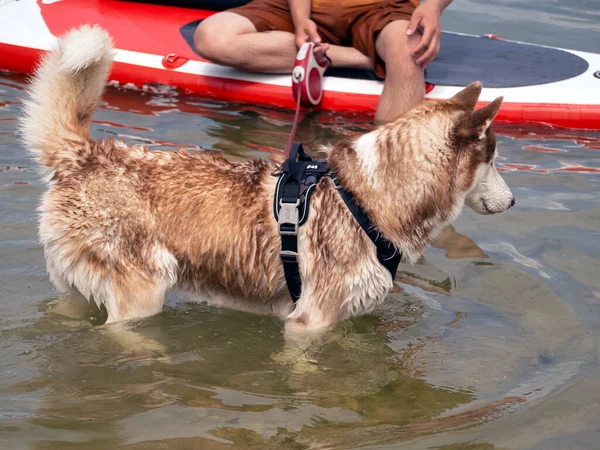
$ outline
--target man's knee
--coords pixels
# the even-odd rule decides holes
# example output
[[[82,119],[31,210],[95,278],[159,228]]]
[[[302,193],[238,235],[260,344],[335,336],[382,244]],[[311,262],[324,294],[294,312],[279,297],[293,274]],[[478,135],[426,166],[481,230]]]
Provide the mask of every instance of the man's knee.
[[[223,12],[210,17],[201,22],[194,32],[194,45],[199,54],[203,57],[214,62],[227,65],[234,64],[236,59],[235,48],[232,42],[242,34],[256,31],[252,23],[244,17],[233,13]]]
[[[390,23],[381,31],[376,42],[376,51],[386,64],[386,66],[393,65],[397,65],[409,70],[419,69],[411,52],[418,46],[420,38],[420,32],[413,33],[412,35],[407,35],[406,30],[408,26],[408,21],[399,20]]]
[[[401,74],[403,78],[408,78],[423,77],[423,70],[416,62],[414,57],[410,54],[406,55],[400,53],[396,53],[388,58],[385,64],[387,74],[395,73],[397,74]]]
[[[203,22],[197,27],[194,33],[194,46],[203,58],[213,60],[219,55],[219,47],[223,46],[222,40],[218,38],[219,35],[214,33],[213,27],[209,23]]]
[[[217,33],[211,22],[204,21],[196,28],[194,35],[194,45],[196,49],[201,56],[212,61],[219,62],[219,56],[222,55],[227,46],[227,42],[222,33]]]

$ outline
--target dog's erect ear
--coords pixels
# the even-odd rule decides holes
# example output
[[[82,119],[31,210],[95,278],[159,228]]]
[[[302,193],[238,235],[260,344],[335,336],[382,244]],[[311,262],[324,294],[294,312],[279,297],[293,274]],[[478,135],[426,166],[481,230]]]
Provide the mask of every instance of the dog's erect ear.
[[[474,109],[481,93],[482,87],[482,83],[479,81],[477,81],[472,83],[449,99],[454,102],[465,106],[470,109]]]
[[[458,123],[458,134],[463,137],[467,138],[472,137],[476,137],[479,139],[483,139],[487,130],[490,126],[495,117],[499,111],[504,97],[499,97],[483,108],[469,113],[466,113],[464,118]]]

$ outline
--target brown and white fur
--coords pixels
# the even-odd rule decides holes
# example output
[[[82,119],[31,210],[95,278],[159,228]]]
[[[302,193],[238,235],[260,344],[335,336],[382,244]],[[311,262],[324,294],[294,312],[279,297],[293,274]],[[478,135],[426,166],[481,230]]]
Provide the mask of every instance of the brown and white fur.
[[[90,135],[91,118],[102,94],[114,54],[111,39],[101,28],[85,26],[68,34],[43,60],[32,81],[21,127],[24,143],[41,166],[48,185],[41,204],[40,233],[50,278],[60,293],[75,290],[107,309],[109,323],[144,317],[160,312],[168,288],[179,286],[201,294],[212,303],[240,309],[273,313],[285,319],[290,329],[321,329],[343,319],[371,311],[386,295],[393,283],[389,273],[377,260],[375,248],[349,212],[329,178],[322,179],[314,192],[309,220],[299,231],[299,254],[303,291],[295,308],[288,294],[279,257],[280,241],[271,205],[277,178],[271,176],[278,161],[255,160],[233,163],[216,152],[153,152],[142,146],[129,146],[117,139],[93,140]],[[395,243],[409,261],[414,263],[442,227],[457,218],[465,202],[481,214],[501,213],[515,203],[511,192],[494,167],[496,144],[490,125],[502,102],[501,97],[481,110],[473,111],[481,90],[481,83],[474,83],[449,100],[424,103],[392,122],[362,136],[346,140],[327,149],[330,166],[383,235]]]

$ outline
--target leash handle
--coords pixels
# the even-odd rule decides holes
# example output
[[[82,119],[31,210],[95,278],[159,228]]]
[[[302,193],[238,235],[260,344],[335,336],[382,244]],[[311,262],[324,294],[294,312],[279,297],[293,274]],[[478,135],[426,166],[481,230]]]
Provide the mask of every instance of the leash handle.
[[[311,42],[307,42],[301,46],[297,54],[292,73],[292,89],[295,98],[299,96],[302,106],[307,108],[318,105],[321,101],[323,93],[323,79],[324,73],[328,66],[328,63],[318,64],[314,55],[314,49],[320,45]]]

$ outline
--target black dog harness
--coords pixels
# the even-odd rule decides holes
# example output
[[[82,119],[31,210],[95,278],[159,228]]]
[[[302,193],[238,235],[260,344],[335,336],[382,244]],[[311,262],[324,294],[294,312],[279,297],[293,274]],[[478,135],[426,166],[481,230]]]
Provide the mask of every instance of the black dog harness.
[[[278,223],[282,246],[280,255],[283,265],[287,285],[294,304],[301,297],[302,285],[298,260],[298,229],[308,218],[310,203],[310,198],[320,179],[324,176],[329,176],[333,181],[344,202],[358,223],[376,247],[377,259],[390,273],[393,281],[402,255],[392,242],[382,237],[364,211],[355,201],[351,193],[343,188],[333,173],[329,171],[328,163],[325,159],[313,161],[305,152],[301,144],[295,142],[292,147],[288,158],[283,165],[280,173],[275,192],[274,201],[274,214]]]

